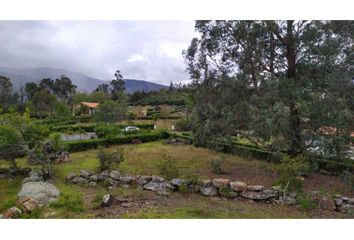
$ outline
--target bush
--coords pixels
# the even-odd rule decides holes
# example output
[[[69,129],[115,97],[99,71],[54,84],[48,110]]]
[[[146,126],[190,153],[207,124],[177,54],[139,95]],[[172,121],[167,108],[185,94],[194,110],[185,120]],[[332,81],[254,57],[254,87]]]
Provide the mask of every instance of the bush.
[[[225,160],[225,156],[221,156],[221,158],[212,160],[211,163],[211,170],[212,172],[217,174],[221,174],[223,173],[222,166]]]
[[[279,183],[285,190],[286,191],[297,191],[301,190],[303,186],[303,182],[296,177],[301,173],[309,172],[309,165],[305,158],[302,157],[304,156],[300,156],[293,158],[287,156],[282,159],[281,164],[277,165],[276,167],[279,173]]]
[[[128,144],[132,143],[133,140],[138,139],[142,141],[142,142],[146,142],[155,141],[161,139],[165,139],[169,137],[170,136],[168,132],[164,131],[152,131],[148,133],[139,133],[131,135],[125,136],[121,136],[113,138],[99,139],[93,139],[78,141],[69,141],[64,143],[67,148],[69,152],[74,152],[83,151],[96,148],[100,146],[106,146],[122,144]]]
[[[176,124],[176,129],[179,131],[190,131],[191,129],[191,121],[187,121],[186,119],[181,119],[177,121]]]
[[[296,199],[297,201],[304,210],[310,210],[315,208],[316,207],[316,203],[307,195],[305,194],[299,194]]]
[[[165,154],[162,161],[159,163],[157,167],[159,174],[160,175],[169,180],[176,178],[180,177],[180,173],[176,165],[176,163],[169,154]]]
[[[99,167],[101,172],[107,170],[111,170],[112,167],[115,166],[115,168],[119,168],[119,165],[124,161],[124,157],[122,149],[120,149],[117,151],[112,153],[107,151],[104,151],[103,148],[100,148],[97,154],[99,161]]]

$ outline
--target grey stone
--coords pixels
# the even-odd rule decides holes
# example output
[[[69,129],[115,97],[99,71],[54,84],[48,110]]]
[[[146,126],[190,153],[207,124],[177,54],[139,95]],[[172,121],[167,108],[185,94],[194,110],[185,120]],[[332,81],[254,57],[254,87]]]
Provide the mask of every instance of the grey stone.
[[[101,181],[103,181],[109,177],[110,175],[109,171],[106,170],[102,172],[98,175],[98,180]]]
[[[48,204],[48,203],[56,200],[59,198],[60,194],[59,190],[52,184],[45,182],[29,182],[24,184],[23,184],[21,189],[19,193],[18,192],[18,197],[23,197],[27,196],[31,197],[36,200],[39,206]]]
[[[92,175],[89,177],[89,181],[92,182],[97,182],[99,179],[100,178],[96,175]]]
[[[267,196],[267,198],[275,198],[279,196],[279,195],[278,191],[274,190],[265,190],[261,193],[265,196]]]
[[[80,170],[80,176],[88,179],[92,174],[89,172],[85,170]]]
[[[175,188],[169,183],[160,183],[156,191],[157,194],[159,195],[166,196],[170,195],[171,191]]]
[[[109,207],[113,204],[113,200],[114,200],[112,196],[108,193],[104,195],[102,199],[101,206],[104,207]]]
[[[348,204],[350,204],[354,205],[354,198],[349,198],[348,200]]]
[[[289,195],[290,197],[295,198],[297,197],[297,193],[293,192],[291,193],[289,193]]]
[[[286,196],[284,199],[281,195],[281,198],[280,196],[278,201],[277,199],[277,202],[282,204],[283,203],[287,205],[295,205],[297,203],[295,198],[293,198],[289,196]]]
[[[189,183],[190,182],[184,179],[176,178],[174,180],[173,178],[170,182],[171,185],[178,187],[183,186],[187,186]]]
[[[343,201],[343,203],[347,203],[349,199],[348,197],[342,196],[342,198],[341,198]]]
[[[133,181],[133,177],[130,175],[124,175],[126,176],[121,176],[120,178],[120,182],[123,184],[129,184]]]
[[[213,186],[217,188],[224,188],[229,187],[230,180],[228,179],[213,179],[212,182]]]
[[[157,183],[161,183],[165,181],[166,180],[162,177],[158,176],[152,176],[152,177],[151,181]]]
[[[246,191],[247,189],[247,184],[243,182],[237,181],[233,182],[230,182],[230,188],[235,191],[239,192]]]
[[[143,186],[143,189],[152,191],[156,191],[159,187],[159,183],[158,183],[151,181],[149,182]]]
[[[259,185],[248,185],[247,188],[247,190],[257,192],[263,191],[264,187],[265,186]]]
[[[335,198],[334,201],[336,207],[339,207],[343,205],[343,200],[340,198]]]
[[[205,187],[203,185],[200,190],[203,195],[211,197],[216,196],[218,194],[217,190],[218,189],[213,186],[209,186]]]
[[[71,181],[73,180],[73,178],[77,177],[77,174],[73,172],[72,172],[68,173],[68,175],[66,176],[66,180]]]
[[[109,176],[113,179],[119,181],[121,176],[120,172],[118,170],[114,170],[110,172]]]
[[[143,177],[145,176],[140,176],[136,181],[136,183],[140,186],[144,185],[148,182],[147,178]]]
[[[88,184],[89,182],[90,181],[86,178],[81,176],[76,176],[78,177],[74,177],[72,180],[73,183],[78,184]]]
[[[263,192],[252,192],[246,191],[248,192],[241,192],[240,195],[241,196],[244,198],[254,200],[267,200],[271,198],[271,196],[267,194],[263,194]]]
[[[43,182],[44,180],[43,174],[42,170],[38,169],[33,169],[29,174],[29,176],[27,178],[23,179],[22,183],[31,182]]]

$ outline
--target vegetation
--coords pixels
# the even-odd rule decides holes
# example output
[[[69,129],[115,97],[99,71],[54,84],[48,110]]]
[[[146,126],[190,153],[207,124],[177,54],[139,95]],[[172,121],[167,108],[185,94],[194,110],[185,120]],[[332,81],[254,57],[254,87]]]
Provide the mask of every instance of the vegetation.
[[[124,161],[124,157],[121,149],[120,149],[117,151],[111,153],[104,150],[102,149],[104,148],[100,148],[97,154],[97,156],[99,160],[99,167],[101,172],[107,170],[111,170],[114,165],[115,170],[116,169],[118,169],[120,164]]]

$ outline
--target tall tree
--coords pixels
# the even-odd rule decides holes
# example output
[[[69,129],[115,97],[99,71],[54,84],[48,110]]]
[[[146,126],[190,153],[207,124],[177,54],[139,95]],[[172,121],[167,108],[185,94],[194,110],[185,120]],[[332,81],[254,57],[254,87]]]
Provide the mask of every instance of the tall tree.
[[[190,74],[198,88],[196,112],[197,112],[197,133],[207,137],[211,135],[222,137],[239,134],[245,135],[250,138],[258,137],[252,141],[264,142],[282,143],[282,147],[288,149],[291,154],[296,155],[305,150],[309,130],[308,125],[317,121],[316,117],[307,112],[310,106],[314,107],[315,102],[334,99],[334,95],[340,96],[342,104],[337,107],[352,116],[353,112],[348,109],[351,93],[339,94],[344,91],[338,86],[346,86],[347,90],[352,88],[351,78],[354,74],[353,69],[354,21],[348,21],[197,21],[195,27],[201,37],[193,39],[190,46],[184,53]],[[348,132],[349,121],[340,126],[333,120],[317,124],[315,132],[327,124],[343,128],[342,132]],[[336,94],[329,93],[330,85]],[[349,120],[348,115],[345,119]]]
[[[35,93],[40,89],[36,83],[32,82],[27,82],[25,85],[25,94],[27,98],[27,99],[31,100]]]
[[[12,101],[13,86],[9,78],[0,75],[0,103],[6,112],[7,111]]]
[[[117,70],[114,75],[115,79],[112,80],[110,84],[110,85],[112,89],[112,93],[111,91],[112,96],[112,100],[118,100],[122,98],[124,94],[125,88],[125,82],[123,77],[120,71],[118,70]]]

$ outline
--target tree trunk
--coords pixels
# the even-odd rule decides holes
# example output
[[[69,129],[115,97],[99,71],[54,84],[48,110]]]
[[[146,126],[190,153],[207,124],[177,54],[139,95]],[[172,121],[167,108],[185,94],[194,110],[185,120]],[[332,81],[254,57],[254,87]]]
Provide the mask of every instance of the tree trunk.
[[[291,141],[290,152],[291,155],[297,155],[302,152],[301,137],[301,125],[300,116],[297,108],[296,103],[295,97],[290,94],[290,99],[289,103],[290,111],[290,116],[289,120]],[[291,81],[296,81],[296,58],[295,47],[296,49],[293,33],[293,21],[287,21],[286,49],[286,55],[288,68],[287,73],[287,78]]]

